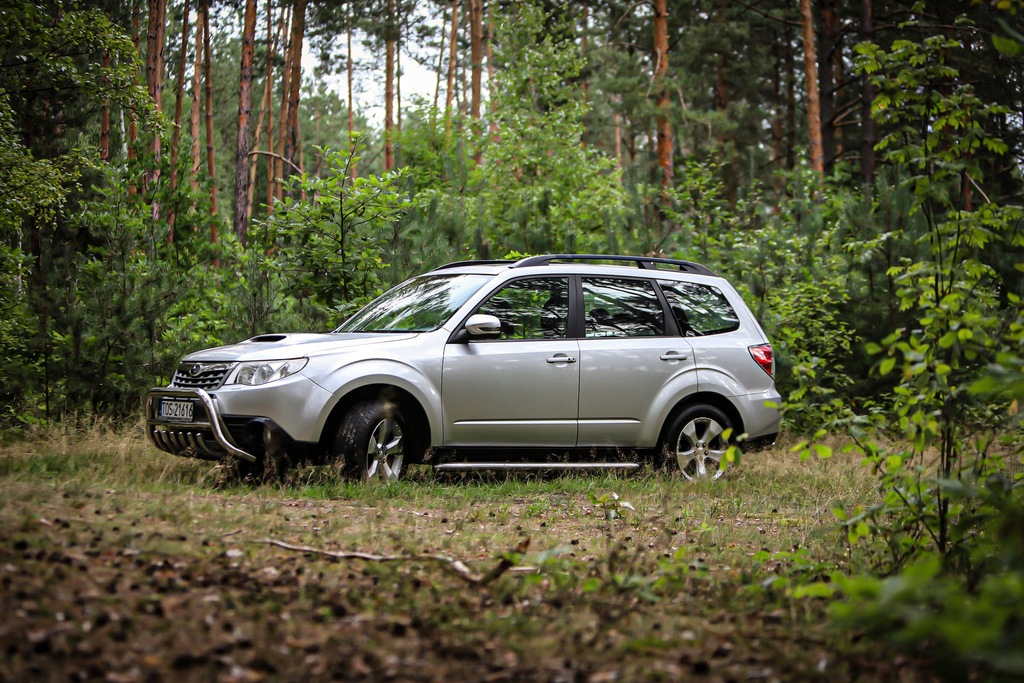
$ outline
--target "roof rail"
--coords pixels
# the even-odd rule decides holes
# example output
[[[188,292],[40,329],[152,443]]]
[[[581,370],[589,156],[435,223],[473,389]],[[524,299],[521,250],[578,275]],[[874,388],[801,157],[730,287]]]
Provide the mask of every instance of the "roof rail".
[[[715,276],[715,273],[704,265],[689,261],[656,257],[650,257],[615,255],[579,254],[555,254],[529,257],[516,261],[511,267],[516,268],[535,266],[545,266],[555,262],[580,261],[601,261],[626,262],[634,264],[636,268],[649,269],[656,269],[660,265],[672,266],[683,272],[705,275]]]
[[[431,272],[443,270],[457,267],[477,265],[509,265],[513,263],[513,261],[492,259],[493,260],[466,260],[448,263],[434,268]]]

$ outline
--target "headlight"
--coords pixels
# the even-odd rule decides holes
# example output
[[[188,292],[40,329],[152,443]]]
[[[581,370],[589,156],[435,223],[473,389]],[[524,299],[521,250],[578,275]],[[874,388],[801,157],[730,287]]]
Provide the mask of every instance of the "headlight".
[[[233,383],[253,386],[260,385],[290,376],[300,371],[308,362],[307,358],[274,361],[266,361],[243,363],[239,365],[234,377]]]

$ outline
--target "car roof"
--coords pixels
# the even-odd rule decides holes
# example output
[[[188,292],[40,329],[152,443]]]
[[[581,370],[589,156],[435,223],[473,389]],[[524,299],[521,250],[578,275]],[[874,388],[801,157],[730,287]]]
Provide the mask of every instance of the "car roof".
[[[667,275],[681,273],[717,277],[715,273],[705,266],[694,262],[660,257],[582,254],[550,254],[539,256],[531,256],[517,261],[507,260],[477,260],[453,262],[434,269],[432,273],[443,271],[462,274],[476,273],[494,275],[509,269],[532,268],[542,268],[555,265],[566,272],[588,272],[613,273],[628,269],[649,271],[654,270],[660,271]]]

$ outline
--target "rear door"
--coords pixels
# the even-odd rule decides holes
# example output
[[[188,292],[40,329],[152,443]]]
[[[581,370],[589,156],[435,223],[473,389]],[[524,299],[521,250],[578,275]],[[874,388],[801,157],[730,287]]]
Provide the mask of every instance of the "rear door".
[[[651,280],[638,278],[587,277],[581,279],[585,321],[584,335],[580,342],[580,377],[579,446],[653,446],[642,442],[646,433],[648,440],[660,430],[660,425],[649,425],[657,406],[665,404],[665,394],[677,396],[696,391],[697,384],[692,347],[683,337],[669,335],[664,305]]]

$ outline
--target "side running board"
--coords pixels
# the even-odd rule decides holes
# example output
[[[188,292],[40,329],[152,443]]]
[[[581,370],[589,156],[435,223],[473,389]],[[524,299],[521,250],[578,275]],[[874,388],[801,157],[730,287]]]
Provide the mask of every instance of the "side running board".
[[[577,469],[590,470],[632,470],[640,468],[640,463],[628,462],[555,463],[507,462],[457,462],[455,463],[444,463],[433,466],[435,470],[448,471],[493,470],[573,470]]]

